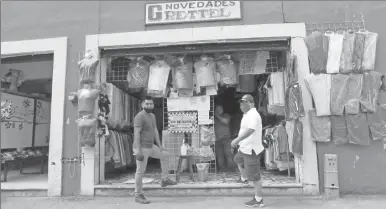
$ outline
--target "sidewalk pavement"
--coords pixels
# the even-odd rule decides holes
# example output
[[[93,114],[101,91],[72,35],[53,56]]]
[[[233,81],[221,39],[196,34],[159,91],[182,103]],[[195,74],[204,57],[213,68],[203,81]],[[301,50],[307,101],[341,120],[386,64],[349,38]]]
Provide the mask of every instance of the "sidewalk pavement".
[[[245,208],[243,203],[251,199],[250,197],[215,197],[192,197],[164,198],[148,197],[152,202],[148,205],[141,205],[134,202],[133,197],[105,197],[85,198],[81,197],[75,198],[41,198],[19,197],[2,197],[1,204],[1,209],[47,209],[51,208],[58,209],[125,209],[133,208],[140,209],[179,209],[202,208],[206,207],[210,209],[215,209],[226,208],[230,209]],[[317,197],[268,197],[264,199],[267,208],[278,209],[312,209],[386,209],[386,196],[348,196],[343,198],[332,200],[328,200]]]

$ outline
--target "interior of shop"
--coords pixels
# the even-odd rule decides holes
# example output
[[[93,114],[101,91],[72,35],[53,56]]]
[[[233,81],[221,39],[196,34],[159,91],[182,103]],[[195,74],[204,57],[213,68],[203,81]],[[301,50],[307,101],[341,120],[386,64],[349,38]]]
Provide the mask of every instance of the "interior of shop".
[[[48,157],[50,137],[50,107],[52,88],[53,55],[29,55],[13,57],[2,57],[1,62],[0,74],[1,82],[1,150],[1,188],[48,188]]]
[[[209,50],[210,52],[178,50],[166,53],[161,51],[129,52],[105,52],[102,57],[107,64],[106,73],[107,88],[106,93],[109,103],[110,114],[108,114],[107,124],[110,134],[106,136],[105,153],[105,179],[100,184],[134,184],[135,160],[131,150],[133,139],[133,132],[132,119],[141,109],[141,100],[146,94],[153,97],[155,105],[154,112],[162,144],[168,152],[172,153],[169,164],[169,173],[174,177],[181,171],[179,183],[235,183],[240,177],[237,167],[233,162],[234,150],[230,149],[229,143],[237,136],[242,116],[238,101],[245,94],[251,94],[255,99],[255,106],[261,116],[263,125],[263,143],[266,148],[261,159],[261,174],[263,182],[267,184],[283,184],[296,182],[296,177],[293,150],[286,133],[285,106],[284,97],[286,89],[286,71],[293,67],[292,58],[286,49],[254,49],[244,50],[225,50],[221,51]],[[159,182],[161,175],[160,160],[150,158],[144,180],[144,184],[155,184]],[[209,98],[205,103],[208,107],[202,109],[186,108],[184,103],[172,102],[172,100],[196,98],[201,97]],[[228,115],[230,120],[227,126],[229,133],[225,139],[216,137],[222,134],[217,132],[215,115]],[[135,76],[130,74],[137,66],[147,66],[143,77],[149,77],[144,85],[132,85]],[[173,126],[173,118],[178,118],[182,114],[188,117],[194,116],[195,124],[184,128]],[[158,75],[161,85],[159,92],[150,90],[151,84]],[[194,155],[193,160],[183,159],[180,166],[179,160],[186,145],[188,155]],[[208,69],[212,68],[213,73],[206,74],[198,71],[200,64],[204,63]],[[158,65],[157,70],[165,73],[154,76],[152,69],[153,65]],[[207,178],[200,176],[202,165],[208,174]],[[178,71],[184,71],[185,78],[179,78]],[[192,180],[189,174],[190,164],[194,175]],[[211,149],[203,151],[203,147]]]

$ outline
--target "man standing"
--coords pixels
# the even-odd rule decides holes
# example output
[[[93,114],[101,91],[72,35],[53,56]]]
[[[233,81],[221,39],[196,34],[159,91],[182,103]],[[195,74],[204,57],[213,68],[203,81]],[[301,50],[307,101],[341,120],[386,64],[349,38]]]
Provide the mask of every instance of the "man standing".
[[[135,186],[135,201],[142,204],[146,204],[151,203],[143,196],[143,186],[142,182],[143,176],[147,166],[147,162],[149,157],[161,159],[162,178],[161,185],[163,187],[170,185],[176,185],[176,183],[168,178],[169,165],[168,158],[169,154],[165,151],[160,142],[158,130],[157,129],[155,116],[152,112],[154,107],[154,103],[151,97],[146,97],[142,102],[142,106],[143,110],[136,115],[134,119],[134,138],[133,149],[136,156],[136,163]],[[153,145],[155,141],[156,145]]]
[[[242,97],[240,101],[240,109],[244,114],[241,123],[239,132],[238,137],[231,142],[231,146],[234,148],[239,145],[238,153],[235,155],[234,160],[238,166],[241,174],[241,181],[253,181],[255,190],[255,197],[250,201],[245,203],[245,206],[250,207],[263,207],[264,205],[262,195],[262,184],[260,174],[260,156],[264,149],[262,142],[262,122],[260,114],[257,111],[254,104],[254,99],[251,95],[247,94]]]
[[[226,168],[236,167],[232,165],[234,165],[230,144],[231,137],[230,126],[230,117],[226,112],[225,114],[223,108],[221,105],[217,105],[215,109],[215,115],[214,113],[215,118],[215,122],[214,126],[216,139],[215,143],[215,147],[216,157],[219,168],[219,170],[224,171],[225,167]]]

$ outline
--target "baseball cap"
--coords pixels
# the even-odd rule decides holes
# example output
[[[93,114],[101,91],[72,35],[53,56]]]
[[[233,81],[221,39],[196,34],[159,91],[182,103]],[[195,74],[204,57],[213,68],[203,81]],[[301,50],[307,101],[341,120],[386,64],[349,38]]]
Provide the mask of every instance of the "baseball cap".
[[[239,102],[244,101],[252,103],[254,103],[254,98],[249,94],[245,94],[239,101]]]

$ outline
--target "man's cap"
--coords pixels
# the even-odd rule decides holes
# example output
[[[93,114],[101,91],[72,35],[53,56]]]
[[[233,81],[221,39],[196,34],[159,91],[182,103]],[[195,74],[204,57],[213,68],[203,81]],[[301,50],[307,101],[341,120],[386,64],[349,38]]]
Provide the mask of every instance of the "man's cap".
[[[254,99],[250,94],[246,94],[238,101],[240,102],[244,101],[252,103],[254,103]]]

